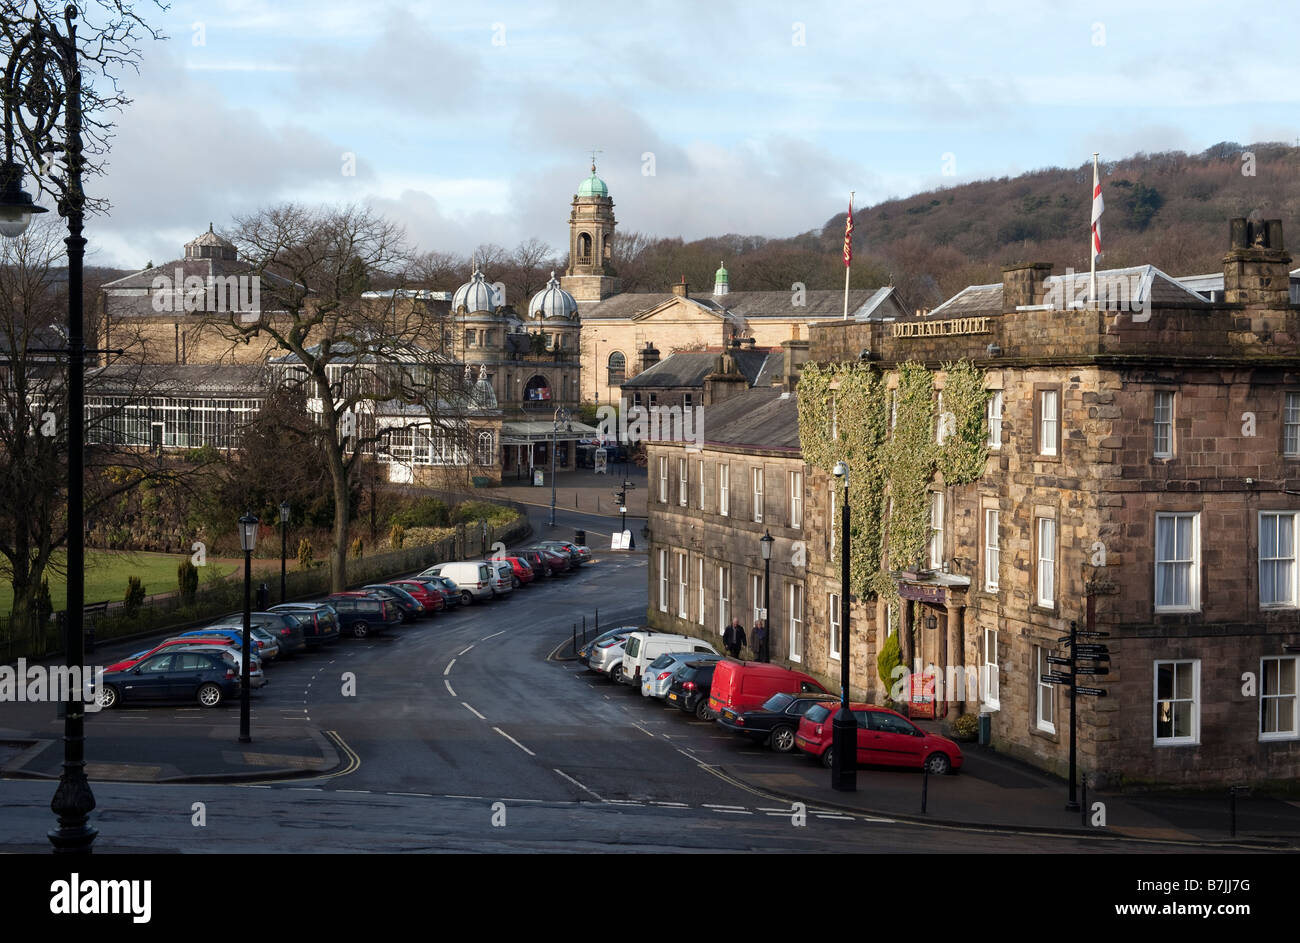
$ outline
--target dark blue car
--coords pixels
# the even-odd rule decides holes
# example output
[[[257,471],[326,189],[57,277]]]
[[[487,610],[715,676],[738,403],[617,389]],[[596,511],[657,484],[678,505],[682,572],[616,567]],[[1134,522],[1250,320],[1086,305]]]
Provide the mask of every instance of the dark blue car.
[[[98,694],[98,704],[105,709],[128,703],[196,700],[203,707],[217,707],[228,697],[236,697],[239,691],[239,677],[236,665],[220,652],[178,651],[157,654],[124,671],[105,673]]]

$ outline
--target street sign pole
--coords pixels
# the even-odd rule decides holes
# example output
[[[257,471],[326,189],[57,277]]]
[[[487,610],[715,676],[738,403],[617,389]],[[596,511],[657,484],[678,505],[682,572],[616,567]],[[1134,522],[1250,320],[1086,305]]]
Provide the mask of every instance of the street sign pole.
[[[1077,683],[1076,668],[1077,621],[1072,620],[1069,644],[1071,677],[1069,689],[1070,711],[1069,783],[1068,801],[1066,807],[1067,811],[1079,811],[1080,807],[1078,802],[1076,789],[1077,769],[1077,715],[1076,710],[1077,694],[1076,687]],[[1091,618],[1092,596],[1088,595],[1088,613]]]

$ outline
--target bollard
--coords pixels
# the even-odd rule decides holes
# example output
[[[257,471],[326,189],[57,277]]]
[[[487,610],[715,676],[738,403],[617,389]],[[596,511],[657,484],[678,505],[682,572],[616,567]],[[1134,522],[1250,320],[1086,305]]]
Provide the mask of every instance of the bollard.
[[[599,636],[599,619],[598,608],[595,611],[595,621],[594,634]]]
[[[1085,771],[1081,776],[1082,792],[1081,815],[1081,824],[1086,828],[1088,825],[1089,819],[1088,790],[1087,775]]]
[[[573,652],[576,656],[577,651],[576,630],[576,622],[573,626],[572,635],[572,646]]]
[[[923,777],[922,794],[921,811],[924,815],[927,811],[928,797],[928,783],[929,767],[927,763],[923,768]]]

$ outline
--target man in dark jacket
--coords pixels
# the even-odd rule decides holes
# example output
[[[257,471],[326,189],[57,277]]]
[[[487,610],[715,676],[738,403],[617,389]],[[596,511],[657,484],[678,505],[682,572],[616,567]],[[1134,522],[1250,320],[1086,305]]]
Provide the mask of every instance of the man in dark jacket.
[[[756,621],[753,628],[752,641],[756,661],[763,662],[769,662],[768,641],[768,630],[764,621]]]
[[[733,658],[739,658],[742,647],[746,644],[746,634],[738,619],[734,618],[723,634],[724,647]]]

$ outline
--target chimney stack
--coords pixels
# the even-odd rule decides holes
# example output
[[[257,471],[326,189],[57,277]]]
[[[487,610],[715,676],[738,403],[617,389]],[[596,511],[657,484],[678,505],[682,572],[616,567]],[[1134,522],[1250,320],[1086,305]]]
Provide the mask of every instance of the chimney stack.
[[[1224,260],[1224,301],[1285,311],[1290,300],[1290,285],[1289,266],[1292,260],[1284,248],[1281,219],[1261,221],[1238,217],[1230,220],[1230,249]]]
[[[683,274],[680,282],[672,286],[672,291],[674,295],[682,298],[688,297],[688,285]]]
[[[704,384],[703,404],[707,406],[723,401],[744,391],[750,387],[748,381],[738,368],[730,351],[726,351],[716,358],[714,371],[705,377]]]
[[[1017,307],[1030,306],[1043,304],[1046,294],[1045,281],[1051,275],[1052,263],[1040,262],[1036,263],[1019,263],[1003,267],[1002,271],[1003,285],[1003,314],[1015,311]]]
[[[639,352],[640,362],[640,371],[643,372],[655,364],[659,362],[660,356],[659,350],[653,346],[652,342],[647,341],[644,348]]]

